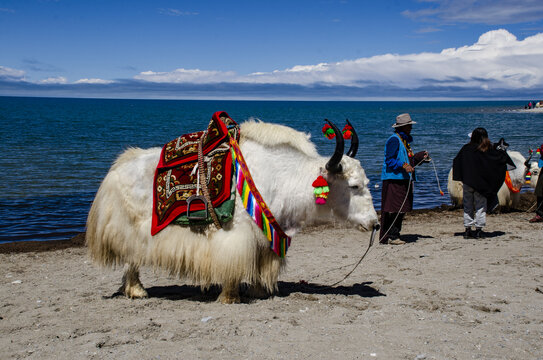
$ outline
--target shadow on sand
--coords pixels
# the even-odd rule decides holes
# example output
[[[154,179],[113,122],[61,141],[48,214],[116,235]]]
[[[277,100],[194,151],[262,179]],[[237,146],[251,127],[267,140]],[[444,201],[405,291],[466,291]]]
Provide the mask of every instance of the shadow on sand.
[[[274,296],[281,297],[287,297],[294,293],[330,295],[346,295],[344,296],[356,295],[362,297],[366,297],[387,296],[369,285],[373,282],[366,282],[349,286],[340,286],[332,287],[325,285],[303,282],[278,282],[279,290]],[[150,298],[160,298],[174,301],[179,300],[185,300],[201,302],[212,302],[216,301],[221,291],[220,286],[213,286],[203,292],[198,286],[184,285],[172,285],[170,286],[155,286],[146,289]],[[258,299],[244,296],[248,286],[243,285],[241,289],[241,303],[250,303]],[[110,299],[125,296],[118,291],[110,296],[104,296],[103,299]]]
[[[353,295],[357,295],[361,297],[368,297],[387,296],[369,285],[373,282],[365,282],[358,284],[354,284],[351,286],[339,286],[331,287],[327,285],[302,282],[296,282],[298,283],[290,282],[279,282],[279,292],[275,296],[286,297],[294,293],[314,294],[333,295],[343,295],[348,296]]]
[[[493,238],[505,235],[506,233],[502,231],[499,231],[485,232],[483,230],[482,234],[482,238],[479,238],[479,240],[483,240],[486,238]],[[464,232],[458,232],[454,233],[454,236],[463,236],[464,234]]]
[[[433,238],[433,236],[416,234],[403,234],[399,236],[401,240],[406,242],[407,243],[413,243],[420,239]]]

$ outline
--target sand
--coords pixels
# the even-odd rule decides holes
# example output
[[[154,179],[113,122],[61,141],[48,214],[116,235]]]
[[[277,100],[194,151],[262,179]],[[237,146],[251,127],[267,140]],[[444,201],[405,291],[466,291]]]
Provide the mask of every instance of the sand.
[[[141,279],[151,297],[147,299],[131,300],[115,295],[121,281],[122,269],[103,269],[90,262],[80,236],[69,242],[50,245],[2,246],[0,257],[0,359],[380,359],[543,359],[543,224],[529,224],[532,213],[520,211],[488,216],[486,239],[462,239],[461,210],[442,210],[412,212],[405,220],[403,234],[409,242],[403,246],[375,245],[353,274],[336,287],[327,287],[345,276],[359,259],[369,243],[369,234],[333,227],[307,229],[295,238],[288,254],[289,267],[280,277],[280,293],[267,299],[257,300],[242,297],[242,304],[224,305],[216,302],[218,288],[203,294],[198,287],[185,285],[183,281],[143,268]]]
[[[530,109],[525,109],[513,110],[516,111],[520,112],[535,113],[543,113],[543,108],[534,108]]]

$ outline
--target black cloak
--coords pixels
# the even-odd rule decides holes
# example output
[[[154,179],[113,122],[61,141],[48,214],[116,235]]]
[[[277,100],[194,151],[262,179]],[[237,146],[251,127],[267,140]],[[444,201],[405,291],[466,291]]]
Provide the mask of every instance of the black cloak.
[[[487,198],[495,196],[504,182],[508,164],[514,164],[505,151],[498,150],[493,147],[485,152],[478,151],[476,144],[469,143],[463,146],[453,161],[453,180],[461,181],[474,189],[479,193]]]

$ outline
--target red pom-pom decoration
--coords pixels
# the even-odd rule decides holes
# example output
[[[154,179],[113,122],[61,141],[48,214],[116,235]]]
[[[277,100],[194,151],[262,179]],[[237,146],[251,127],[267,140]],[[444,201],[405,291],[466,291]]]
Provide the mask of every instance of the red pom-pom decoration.
[[[315,203],[319,205],[323,205],[326,204],[327,196],[328,198],[329,189],[327,181],[322,177],[324,176],[319,176],[312,184],[313,188],[314,186]]]
[[[330,125],[326,123],[322,129],[323,135],[329,139],[333,139],[336,136],[334,131]]]
[[[328,185],[327,181],[322,177],[324,176],[318,176],[318,177],[312,184],[313,187],[321,187],[328,186]]]
[[[352,131],[353,129],[350,125],[346,124],[342,131],[344,139],[351,139],[352,135]]]

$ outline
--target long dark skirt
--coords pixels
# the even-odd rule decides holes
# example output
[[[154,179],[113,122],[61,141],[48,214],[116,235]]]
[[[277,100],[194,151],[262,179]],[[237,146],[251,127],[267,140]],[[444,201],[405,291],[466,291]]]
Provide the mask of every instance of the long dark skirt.
[[[397,213],[399,212],[404,213],[412,210],[413,206],[413,183],[409,186],[409,180],[384,180],[382,184],[381,212]],[[409,188],[409,194],[407,193]]]
[[[381,215],[380,242],[385,243],[390,239],[395,239],[399,238],[402,225],[403,219],[405,213],[412,210],[413,204],[413,181],[410,186],[410,180],[384,180],[382,186]]]
[[[537,198],[537,201],[536,214],[542,217],[543,217],[543,173],[541,172],[540,171],[539,175],[534,192]]]
[[[543,173],[541,172],[540,171],[534,192],[537,197],[543,197]]]

